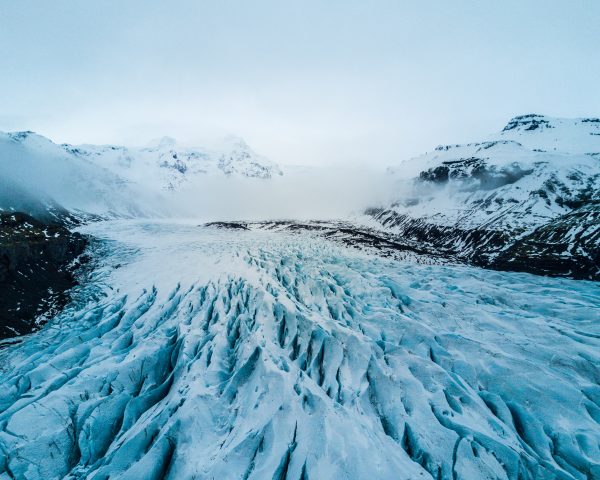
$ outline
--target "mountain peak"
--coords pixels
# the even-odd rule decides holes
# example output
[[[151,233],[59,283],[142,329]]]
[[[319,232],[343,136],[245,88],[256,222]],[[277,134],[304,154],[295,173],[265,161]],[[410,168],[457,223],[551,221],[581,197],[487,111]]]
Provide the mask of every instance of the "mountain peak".
[[[229,150],[237,150],[235,149],[244,150],[250,150],[250,148],[246,141],[241,137],[234,135],[227,135],[221,140],[220,145],[222,149]]]
[[[35,141],[33,142],[49,143],[53,143],[49,139],[33,131],[28,130],[26,131],[19,131],[7,132],[6,135],[12,140],[19,143],[28,142]]]
[[[152,148],[160,147],[167,148],[172,148],[177,144],[177,140],[175,138],[168,136],[164,136],[159,138],[158,138],[151,141],[147,144],[147,147]]]
[[[517,141],[530,150],[541,151],[548,151],[564,153],[597,154],[600,150],[600,118],[571,118],[553,117],[537,114],[527,114],[513,117],[499,134],[495,134],[490,138],[494,140],[500,139]]]
[[[547,128],[554,128],[549,118],[544,115],[536,114],[526,114],[514,117],[509,121],[502,131],[504,132],[512,130],[530,131]]]
[[[32,135],[38,135],[34,133],[36,132],[31,131],[27,130],[29,131],[19,131],[9,132],[7,133],[13,140],[20,141],[25,139]]]

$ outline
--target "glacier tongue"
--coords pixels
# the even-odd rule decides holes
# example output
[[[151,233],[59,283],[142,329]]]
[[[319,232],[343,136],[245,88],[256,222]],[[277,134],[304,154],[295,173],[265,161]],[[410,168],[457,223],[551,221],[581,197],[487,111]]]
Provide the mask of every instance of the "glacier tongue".
[[[71,305],[38,333],[0,351],[0,479],[107,478],[142,479],[194,479],[459,478],[598,478],[600,474],[600,390],[598,386],[600,290],[597,283],[486,271],[469,267],[416,265],[373,257],[314,237],[262,231],[234,232],[182,224],[130,222],[101,222],[84,228],[103,240],[95,246],[99,267]]]

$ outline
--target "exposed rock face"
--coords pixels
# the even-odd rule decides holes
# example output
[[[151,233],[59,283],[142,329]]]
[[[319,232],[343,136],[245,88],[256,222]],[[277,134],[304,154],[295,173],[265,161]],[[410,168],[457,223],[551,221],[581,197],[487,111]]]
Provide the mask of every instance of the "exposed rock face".
[[[574,278],[600,280],[600,205],[590,205],[579,208],[544,225],[514,242],[510,246],[494,259],[490,266],[502,270],[522,271],[553,276],[566,276]]]
[[[470,180],[474,183],[470,185],[465,185],[466,188],[479,188],[485,190],[491,190],[506,185],[513,184],[525,176],[531,174],[534,168],[524,169],[517,163],[499,168],[494,165],[488,165],[485,159],[474,157],[442,162],[440,166],[434,167],[420,173],[419,178],[420,181],[443,184],[451,180]]]
[[[379,222],[386,229],[393,229],[394,233],[391,237],[396,242],[409,248],[419,248],[428,254],[496,270],[519,271],[550,276],[595,280],[600,280],[600,211],[599,207],[587,206],[562,216],[530,232],[519,235],[509,231],[481,228],[464,229],[459,227],[438,225],[422,219],[417,219],[387,209],[371,209],[366,212]]]
[[[504,132],[517,129],[521,129],[527,131],[536,130],[540,128],[554,128],[554,126],[550,124],[550,122],[541,115],[533,114],[526,114],[528,115],[517,116],[510,120],[503,130]],[[584,120],[590,120],[589,118]]]
[[[71,232],[64,227],[54,224],[45,224],[24,213],[0,214],[0,339],[27,333],[36,328],[43,320],[43,313],[51,313],[62,306],[67,298],[66,293],[75,283],[72,273],[74,262],[84,250],[87,241],[84,236]]]

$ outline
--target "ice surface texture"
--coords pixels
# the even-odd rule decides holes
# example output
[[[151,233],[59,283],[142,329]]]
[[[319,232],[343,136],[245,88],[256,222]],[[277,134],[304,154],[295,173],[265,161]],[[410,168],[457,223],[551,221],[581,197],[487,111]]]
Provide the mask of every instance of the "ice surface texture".
[[[316,238],[260,231],[226,231],[189,225],[160,223],[102,222],[85,228],[104,240],[96,253],[102,264],[71,306],[40,331],[0,351],[0,479],[301,479],[530,478],[587,479],[600,477],[599,283],[493,272],[466,267],[415,265],[372,257]]]

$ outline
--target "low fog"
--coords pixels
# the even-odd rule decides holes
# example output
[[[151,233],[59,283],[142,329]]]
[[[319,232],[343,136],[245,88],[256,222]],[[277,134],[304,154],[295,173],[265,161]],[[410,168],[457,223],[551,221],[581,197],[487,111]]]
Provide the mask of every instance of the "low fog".
[[[68,154],[58,145],[43,137],[31,134],[0,134],[0,154],[3,159],[3,174],[0,183],[0,210],[22,210],[41,217],[50,208],[57,211],[66,210],[105,217],[189,218],[199,221],[240,220],[335,219],[347,219],[360,214],[368,207],[389,205],[399,194],[395,181],[398,177],[375,167],[322,167],[292,166],[284,167],[282,176],[275,168],[271,178],[251,178],[239,175],[226,176],[223,172],[189,175],[173,190],[165,189],[165,183],[154,181],[154,175],[163,168],[157,165],[156,172],[139,162],[122,176],[98,163]]]
[[[368,207],[387,204],[394,196],[394,182],[385,172],[367,168],[326,168],[289,167],[284,170],[284,175],[266,179],[256,179],[221,177],[203,177],[187,185],[178,192],[164,192],[170,216],[197,218],[204,221],[234,220],[334,219],[347,218],[360,214]]]

